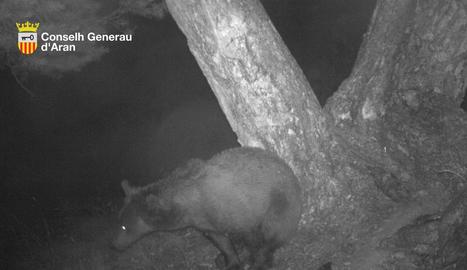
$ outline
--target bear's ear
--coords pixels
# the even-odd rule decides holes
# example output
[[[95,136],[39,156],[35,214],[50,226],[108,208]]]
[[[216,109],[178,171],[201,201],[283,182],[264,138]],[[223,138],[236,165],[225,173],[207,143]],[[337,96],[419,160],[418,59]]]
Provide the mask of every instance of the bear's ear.
[[[130,186],[129,182],[127,180],[123,180],[121,183],[121,185],[126,197],[130,197],[132,195],[136,193],[137,189]]]

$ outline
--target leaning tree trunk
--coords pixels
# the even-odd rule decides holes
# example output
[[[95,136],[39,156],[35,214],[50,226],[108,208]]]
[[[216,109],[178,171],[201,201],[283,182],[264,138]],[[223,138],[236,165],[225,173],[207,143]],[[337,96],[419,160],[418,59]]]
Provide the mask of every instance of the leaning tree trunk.
[[[467,118],[459,106],[465,91],[465,58],[467,47],[466,4],[459,1],[380,0],[377,4],[370,28],[365,38],[352,73],[322,111],[302,72],[282,41],[259,2],[254,0],[227,1],[223,0],[166,0],[170,11],[187,38],[190,49],[208,80],[241,144],[265,148],[274,151],[289,163],[299,178],[306,197],[302,227],[308,231],[333,233],[333,240],[346,245],[345,251],[355,258],[349,261],[341,260],[342,269],[377,269],[383,261],[397,265],[426,263],[416,258],[430,256],[440,260],[429,262],[437,267],[462,258],[462,243],[452,242],[453,236],[463,232],[456,229],[466,222],[467,199],[461,197],[451,202],[452,197],[461,193],[467,173]],[[426,235],[438,234],[436,239],[414,238],[408,243],[402,235],[408,232],[424,231]],[[401,256],[399,261],[390,253],[403,247],[405,252],[416,256]],[[446,246],[459,252],[447,262],[444,257]],[[411,224],[418,216],[425,216],[414,224],[424,224],[419,226]],[[419,252],[421,241],[427,247]]]
[[[259,2],[246,0],[238,1],[167,1],[171,13],[187,38],[189,47],[196,59],[214,92],[241,145],[262,147],[276,152],[290,164],[301,181],[307,198],[304,221],[310,221],[316,214],[318,210],[329,211],[335,206],[331,203],[338,193],[330,176],[330,161],[324,142],[328,136],[324,114],[307,80],[288,50]]]

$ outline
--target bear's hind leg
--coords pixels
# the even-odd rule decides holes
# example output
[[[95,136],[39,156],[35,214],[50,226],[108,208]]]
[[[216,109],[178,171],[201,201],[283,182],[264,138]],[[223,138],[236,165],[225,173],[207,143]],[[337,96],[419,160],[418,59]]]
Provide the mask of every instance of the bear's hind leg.
[[[220,256],[222,255],[225,265],[224,269],[229,270],[235,270],[240,269],[241,264],[236,251],[229,238],[221,234],[213,232],[203,232],[203,234],[206,238],[212,242],[221,253],[215,260],[217,268],[222,268]]]

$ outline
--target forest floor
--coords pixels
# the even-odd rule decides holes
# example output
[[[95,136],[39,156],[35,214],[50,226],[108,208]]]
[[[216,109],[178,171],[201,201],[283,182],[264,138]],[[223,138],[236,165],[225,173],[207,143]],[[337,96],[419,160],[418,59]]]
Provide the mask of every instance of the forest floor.
[[[46,187],[18,181],[13,185],[1,187],[5,194],[0,200],[0,214],[2,218],[0,225],[0,269],[64,269],[68,270],[117,269],[188,269],[204,270],[217,269],[214,262],[218,253],[217,249],[195,230],[185,230],[175,233],[153,233],[142,239],[123,252],[112,249],[110,243],[115,236],[119,227],[117,216],[123,201],[123,193],[114,191],[107,186],[87,190],[85,184],[60,188],[61,184]],[[291,242],[275,253],[275,269],[318,269],[319,264],[326,263],[317,259],[318,255],[322,255],[332,248],[321,245],[323,241],[316,241],[316,237],[300,233]]]
[[[63,269],[68,270],[119,269],[162,270],[168,269],[204,270],[217,269],[214,262],[219,251],[195,230],[185,230],[174,233],[154,233],[145,237],[123,252],[112,249],[110,243],[119,228],[117,217],[119,209],[123,202],[123,193],[108,183],[90,190],[86,184],[60,188],[61,184],[56,184],[51,187],[35,186],[30,183],[17,181],[15,185],[0,187],[5,192],[0,201],[0,214],[2,218],[0,225],[0,269]],[[291,242],[275,252],[275,270],[331,270],[327,262],[332,261],[338,263],[339,267],[335,266],[331,269],[377,269],[382,254],[377,251],[379,242],[386,236],[393,234],[396,229],[408,223],[427,209],[424,205],[414,204],[410,206],[405,206],[393,216],[386,219],[374,233],[352,246],[339,246],[339,241],[331,234],[317,236],[302,232],[298,233]]]

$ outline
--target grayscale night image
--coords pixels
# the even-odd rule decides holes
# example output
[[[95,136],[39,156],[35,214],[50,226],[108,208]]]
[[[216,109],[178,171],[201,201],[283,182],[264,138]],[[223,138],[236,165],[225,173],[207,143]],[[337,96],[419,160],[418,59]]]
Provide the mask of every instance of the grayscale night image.
[[[0,269],[127,270],[390,270],[467,270],[467,0],[116,0],[1,0],[0,5],[0,221]]]

